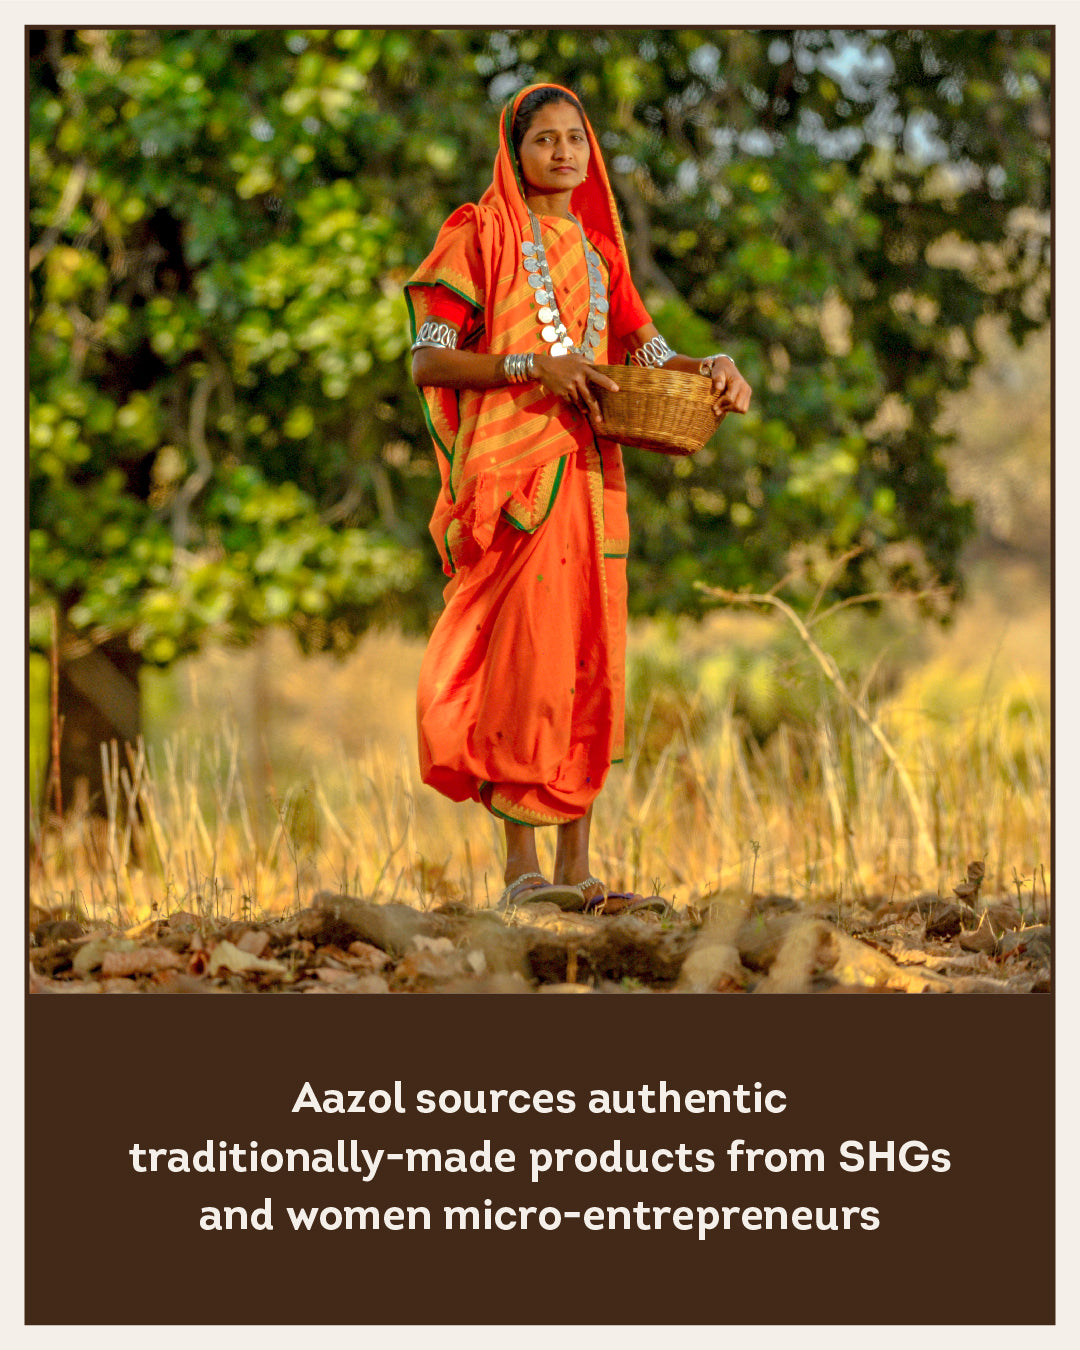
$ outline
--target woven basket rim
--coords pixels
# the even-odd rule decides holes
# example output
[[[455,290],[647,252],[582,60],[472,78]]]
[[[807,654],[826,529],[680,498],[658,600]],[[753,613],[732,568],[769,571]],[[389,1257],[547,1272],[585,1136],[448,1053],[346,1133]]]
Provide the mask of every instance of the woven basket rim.
[[[642,382],[653,385],[659,390],[671,381],[690,381],[695,386],[699,386],[704,390],[711,386],[710,378],[697,372],[691,372],[661,368],[642,367],[634,365],[618,365],[594,363],[592,368],[603,373],[608,374],[617,381],[619,377],[628,378],[633,382]]]

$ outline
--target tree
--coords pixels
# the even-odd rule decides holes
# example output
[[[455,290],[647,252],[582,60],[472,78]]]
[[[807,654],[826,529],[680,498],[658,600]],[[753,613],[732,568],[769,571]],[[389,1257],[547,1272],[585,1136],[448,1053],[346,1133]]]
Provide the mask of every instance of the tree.
[[[166,665],[210,640],[247,641],[267,623],[290,623],[305,647],[346,651],[365,624],[386,611],[421,625],[436,605],[440,583],[425,528],[438,478],[407,369],[408,330],[400,287],[455,205],[477,199],[491,176],[496,106],[528,80],[553,79],[582,93],[613,170],[639,286],[668,340],[686,350],[730,350],[757,389],[754,412],[729,422],[691,463],[633,454],[631,596],[638,611],[696,606],[696,580],[760,587],[802,564],[812,586],[837,554],[863,549],[838,585],[858,590],[934,574],[954,586],[971,511],[948,496],[936,421],[943,395],[966,384],[978,359],[978,320],[1005,313],[1017,338],[1047,318],[1050,30],[616,31],[35,30],[30,33],[30,549],[32,613],[62,616],[65,798],[77,773],[94,780],[99,740],[138,729],[137,671],[144,662]]]
[[[139,727],[138,670],[144,661],[164,666],[209,640],[248,641],[264,624],[289,622],[307,647],[346,650],[370,619],[416,584],[420,558],[408,545],[416,531],[394,529],[398,513],[385,462],[411,458],[395,422],[407,336],[400,299],[404,252],[384,193],[390,165],[357,178],[357,140],[380,146],[380,115],[361,92],[373,67],[391,68],[408,41],[403,36],[340,34],[312,52],[306,39],[268,33],[53,31],[31,34],[30,558],[33,600],[58,607],[63,629],[60,706],[65,728],[62,787],[67,802],[80,775],[97,787],[99,743],[111,736],[133,741]]]
[[[837,553],[863,551],[839,584],[852,593],[931,576],[959,590],[958,556],[973,524],[970,508],[950,497],[941,455],[947,439],[937,425],[944,396],[966,385],[980,358],[976,329],[982,316],[1005,314],[1015,339],[1048,320],[1050,30],[655,32],[516,36],[518,80],[552,78],[580,90],[600,126],[626,214],[637,280],[661,327],[684,350],[730,350],[757,390],[753,415],[727,421],[705,453],[675,465],[636,455],[631,478],[631,597],[640,610],[693,607],[695,580],[704,573],[731,587],[768,585],[799,561],[813,563],[814,587]]]

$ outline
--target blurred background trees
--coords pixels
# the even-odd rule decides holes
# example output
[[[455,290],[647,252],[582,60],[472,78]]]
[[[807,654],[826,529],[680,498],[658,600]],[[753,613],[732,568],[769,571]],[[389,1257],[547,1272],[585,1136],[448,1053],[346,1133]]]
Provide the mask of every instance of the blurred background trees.
[[[729,421],[693,463],[633,455],[631,597],[637,612],[694,611],[696,580],[763,587],[792,572],[812,594],[838,554],[862,550],[834,584],[850,593],[939,580],[955,589],[973,512],[950,492],[942,455],[950,430],[938,414],[980,365],[982,327],[996,315],[1017,342],[1049,317],[1050,30],[647,31],[37,30],[30,32],[30,550],[32,642],[47,649],[50,610],[59,616],[64,801],[81,777],[97,792],[100,741],[138,734],[140,669],[167,665],[211,642],[246,643],[268,625],[290,625],[305,650],[346,652],[370,622],[389,614],[422,628],[438,608],[442,580],[425,529],[438,479],[408,368],[403,283],[455,206],[478,198],[491,176],[498,106],[523,84],[548,78],[578,90],[601,139],[619,198],[638,285],[667,339],[684,351],[730,351],[755,387],[754,412]]]

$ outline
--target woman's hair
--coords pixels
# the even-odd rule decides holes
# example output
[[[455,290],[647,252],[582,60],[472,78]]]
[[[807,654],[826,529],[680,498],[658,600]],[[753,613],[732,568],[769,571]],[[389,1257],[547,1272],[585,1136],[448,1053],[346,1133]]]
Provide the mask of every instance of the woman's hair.
[[[575,108],[580,114],[584,124],[585,114],[581,104],[574,96],[561,89],[549,86],[545,86],[534,90],[523,98],[515,114],[512,126],[511,136],[515,157],[519,152],[521,143],[537,112],[546,105],[557,102],[564,102]]]

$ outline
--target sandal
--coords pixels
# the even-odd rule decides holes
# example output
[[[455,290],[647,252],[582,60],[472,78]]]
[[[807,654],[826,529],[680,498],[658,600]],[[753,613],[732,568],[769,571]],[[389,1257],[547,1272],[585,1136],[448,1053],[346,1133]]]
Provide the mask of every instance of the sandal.
[[[537,872],[522,874],[508,884],[505,888],[496,904],[495,909],[504,910],[510,907],[518,898],[519,889],[524,884],[532,881],[533,885],[524,887],[525,893],[550,884],[544,876]]]
[[[580,893],[582,901],[582,908],[584,912],[602,911],[608,897],[607,885],[597,877],[590,875],[581,882],[575,884],[573,888]],[[592,887],[600,887],[600,894],[590,897],[586,897],[586,891]]]
[[[670,910],[670,906],[659,896],[646,897],[634,892],[610,892],[598,878],[590,877],[576,887],[584,894],[585,889],[593,885],[601,886],[601,894],[585,900],[584,909],[586,913],[606,915],[610,917],[630,913],[650,912],[665,914]]]
[[[550,883],[541,873],[524,873],[507,885],[495,906],[497,910],[504,912],[515,907],[518,902],[529,903],[536,901],[545,901],[553,903],[563,910],[582,909],[583,896],[579,888],[559,883]]]
[[[553,903],[566,912],[594,912],[603,905],[607,896],[607,887],[600,879],[590,876],[580,883],[554,883],[549,887],[537,891],[535,898]],[[600,894],[591,898],[586,898],[586,891],[591,887],[600,887]]]
[[[664,916],[673,913],[672,907],[661,896],[643,896],[634,892],[618,893],[612,892],[604,899],[592,902],[594,907],[593,912],[605,914],[609,917],[647,913],[652,913]]]

